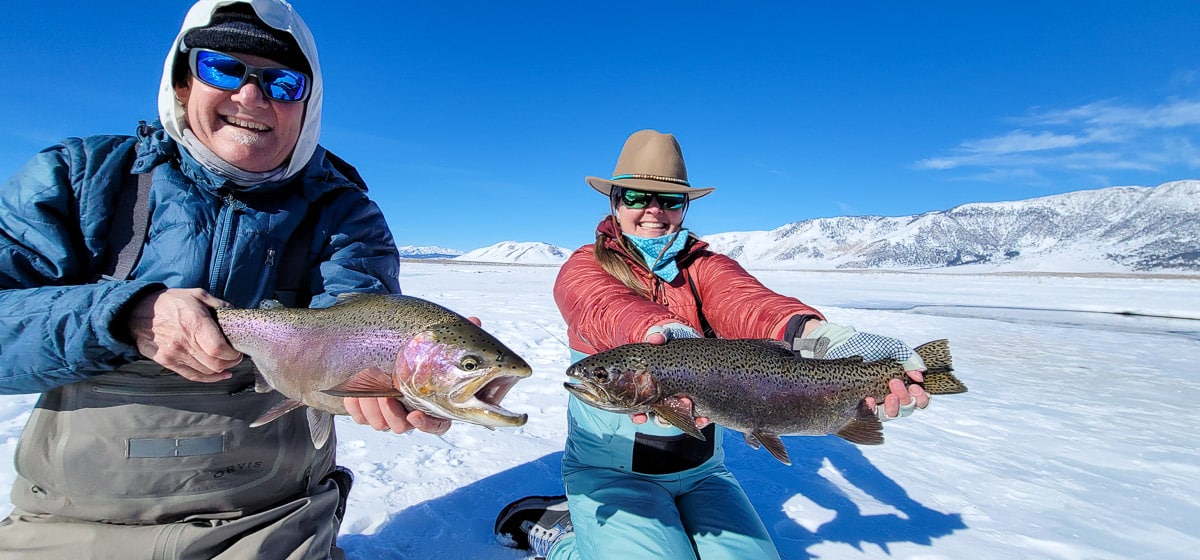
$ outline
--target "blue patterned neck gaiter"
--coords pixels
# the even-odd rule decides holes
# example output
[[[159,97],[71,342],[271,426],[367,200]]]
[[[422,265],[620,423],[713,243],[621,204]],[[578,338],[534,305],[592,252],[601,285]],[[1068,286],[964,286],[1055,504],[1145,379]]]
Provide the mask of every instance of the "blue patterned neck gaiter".
[[[639,251],[655,275],[667,282],[672,281],[679,273],[675,258],[684,247],[687,241],[689,234],[688,230],[682,229],[677,234],[648,238],[623,234]]]

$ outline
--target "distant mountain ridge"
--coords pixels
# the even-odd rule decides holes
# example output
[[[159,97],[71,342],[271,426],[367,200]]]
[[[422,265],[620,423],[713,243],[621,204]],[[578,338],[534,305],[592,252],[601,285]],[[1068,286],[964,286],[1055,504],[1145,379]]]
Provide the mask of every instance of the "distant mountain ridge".
[[[572,251],[558,246],[540,242],[525,242],[505,241],[488,247],[472,250],[455,258],[456,260],[482,262],[531,264],[559,264],[565,261]]]
[[[1097,272],[1200,272],[1200,180],[1183,180],[1152,187],[1126,186],[1079,191],[1018,201],[966,204],[946,210],[899,217],[855,216],[811,219],[787,224],[769,231],[731,232],[702,236],[714,250],[731,256],[749,268],[862,269],[893,269],[906,270],[960,268],[978,271]],[[544,243],[507,241],[456,256],[465,261],[551,265],[563,263],[572,250]]]
[[[420,259],[440,259],[453,258],[463,254],[460,250],[446,248],[435,246],[403,246],[398,248],[401,258]]]
[[[983,265],[997,269],[1055,271],[1200,271],[1200,180],[1170,182],[1156,187],[1111,187],[1010,202],[964,204],[947,210],[900,217],[861,216],[811,219],[788,224],[770,231],[721,233],[704,237],[715,251],[722,252],[751,267],[931,269],[965,265]]]

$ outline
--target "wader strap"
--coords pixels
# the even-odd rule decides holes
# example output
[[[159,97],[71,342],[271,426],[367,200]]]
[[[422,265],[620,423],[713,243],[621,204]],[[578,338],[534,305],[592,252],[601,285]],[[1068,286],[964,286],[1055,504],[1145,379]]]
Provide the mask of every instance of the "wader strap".
[[[685,272],[684,277],[692,292],[696,303],[697,314],[701,325],[703,334],[707,338],[718,338],[710,324],[708,322],[702,310],[702,303],[696,287],[692,281],[689,274]]]
[[[121,280],[127,279],[140,257],[149,228],[149,194],[152,182],[152,172],[131,174],[122,183],[109,232],[109,254],[104,266],[99,272],[100,279]],[[114,252],[115,247],[120,249]]]

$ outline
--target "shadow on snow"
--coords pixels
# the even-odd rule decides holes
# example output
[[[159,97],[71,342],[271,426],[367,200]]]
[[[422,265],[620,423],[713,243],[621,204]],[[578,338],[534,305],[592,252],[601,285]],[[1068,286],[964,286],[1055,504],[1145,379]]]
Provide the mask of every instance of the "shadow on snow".
[[[907,492],[869,461],[855,445],[835,437],[785,437],[794,464],[790,467],[773,460],[764,450],[751,450],[736,432],[726,432],[727,464],[751,499],[773,537],[782,557],[788,560],[808,560],[814,558],[807,549],[822,543],[843,543],[861,550],[865,544],[874,544],[886,552],[893,543],[932,544],[933,540],[966,527],[959,513],[949,514],[930,509],[910,498]],[[529,553],[502,547],[492,536],[495,515],[509,502],[527,495],[561,495],[560,451],[485,478],[440,497],[412,506],[394,514],[373,535],[347,534],[338,540],[351,560],[380,559],[485,559],[512,560],[529,558]],[[882,505],[886,513],[864,513],[855,499],[820,473],[836,471],[843,481]],[[826,511],[807,511],[801,504],[801,523],[789,516],[784,507],[797,495]]]

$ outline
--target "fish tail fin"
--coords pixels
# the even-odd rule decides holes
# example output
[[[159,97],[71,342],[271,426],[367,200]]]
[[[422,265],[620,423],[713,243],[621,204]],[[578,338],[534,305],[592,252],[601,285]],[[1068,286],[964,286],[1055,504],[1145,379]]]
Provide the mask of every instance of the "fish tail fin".
[[[857,408],[855,417],[850,420],[835,432],[836,435],[850,442],[862,445],[876,445],[884,443],[882,424],[874,411],[861,404]]]
[[[966,392],[967,388],[953,373],[952,361],[948,345],[948,340],[941,339],[922,344],[914,349],[925,363],[924,381],[920,384],[927,393],[935,395],[942,394],[954,394]]]

